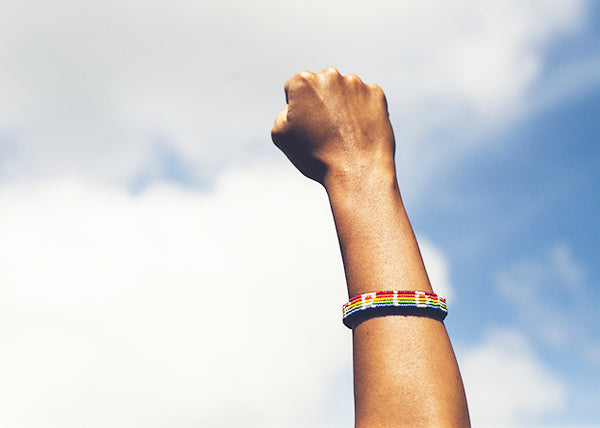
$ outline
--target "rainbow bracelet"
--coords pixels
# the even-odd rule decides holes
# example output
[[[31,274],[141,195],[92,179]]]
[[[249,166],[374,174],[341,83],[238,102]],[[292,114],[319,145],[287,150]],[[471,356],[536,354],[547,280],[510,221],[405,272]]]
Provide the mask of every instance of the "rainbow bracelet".
[[[397,315],[422,315],[431,317],[441,321],[447,316],[447,307],[446,300],[434,293],[421,291],[414,291],[390,290],[365,293],[352,298],[342,306],[343,314],[343,322],[348,328],[352,328],[358,323],[370,317],[376,316]]]

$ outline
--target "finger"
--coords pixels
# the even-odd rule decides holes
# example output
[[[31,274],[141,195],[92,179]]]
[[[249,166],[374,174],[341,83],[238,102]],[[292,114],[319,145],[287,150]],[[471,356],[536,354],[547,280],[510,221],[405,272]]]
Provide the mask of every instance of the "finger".
[[[380,92],[383,93],[383,91],[380,86],[377,85],[372,83],[368,83],[367,85],[366,83],[367,88],[368,88],[372,91],[378,93]]]
[[[388,106],[387,99],[385,95],[383,90],[379,86],[375,84],[370,83],[365,85],[367,86],[367,87],[370,91],[373,97],[378,101],[382,103],[385,107],[386,111],[388,110]]]
[[[288,105],[287,105],[280,111],[275,120],[271,133],[272,141],[277,145],[283,135],[285,134],[289,127],[289,123],[287,119]]]

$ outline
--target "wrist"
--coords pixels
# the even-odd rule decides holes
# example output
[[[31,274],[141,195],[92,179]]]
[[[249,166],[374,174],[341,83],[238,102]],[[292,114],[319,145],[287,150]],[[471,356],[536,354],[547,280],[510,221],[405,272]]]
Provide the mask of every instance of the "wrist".
[[[324,186],[328,194],[332,207],[340,205],[346,206],[351,209],[355,209],[366,203],[383,203],[391,198],[396,200],[395,196],[399,196],[399,192],[394,164],[392,160],[392,163],[379,165],[374,168],[360,167],[341,169],[330,169],[324,180]]]

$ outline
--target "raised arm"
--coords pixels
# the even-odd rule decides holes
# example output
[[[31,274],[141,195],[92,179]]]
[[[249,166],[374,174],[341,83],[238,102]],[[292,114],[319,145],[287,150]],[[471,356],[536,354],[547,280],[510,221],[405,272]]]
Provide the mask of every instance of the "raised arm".
[[[384,94],[378,86],[364,83],[355,75],[341,76],[334,68],[328,68],[319,73],[301,72],[291,77],[285,84],[287,104],[277,117],[272,132],[273,141],[304,175],[321,183],[327,191],[335,221],[346,275],[349,297],[380,290],[409,290],[432,291],[416,240],[402,201],[397,183],[394,156],[395,143]],[[436,318],[416,315],[371,316],[353,326],[354,387],[355,395],[355,427],[360,428],[435,426],[460,427],[470,426],[464,391],[457,363],[444,324]]]

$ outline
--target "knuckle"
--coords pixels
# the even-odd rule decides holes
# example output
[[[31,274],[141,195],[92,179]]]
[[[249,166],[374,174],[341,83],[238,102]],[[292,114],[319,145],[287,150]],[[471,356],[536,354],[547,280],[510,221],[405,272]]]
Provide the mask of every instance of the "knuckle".
[[[327,66],[321,73],[323,74],[333,76],[340,76],[340,75],[339,71],[335,68],[331,66]]]
[[[285,84],[286,90],[293,91],[303,86],[314,77],[314,74],[308,71],[300,71],[288,79]]]
[[[364,84],[363,83],[362,81],[357,75],[353,74],[350,74],[345,77],[346,82],[352,85],[356,85],[355,86]]]
[[[334,82],[339,80],[343,78],[337,69],[333,67],[329,66],[320,72],[319,75],[320,76],[322,81],[329,82]]]
[[[383,90],[380,86],[371,83],[366,85],[372,94],[379,98],[385,98],[385,95]]]
[[[314,77],[314,74],[311,72],[305,70],[301,70],[303,71],[298,72],[296,76],[301,79],[308,80]]]

